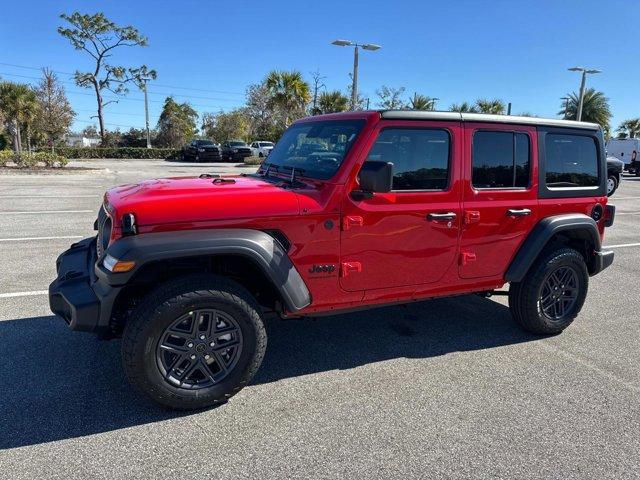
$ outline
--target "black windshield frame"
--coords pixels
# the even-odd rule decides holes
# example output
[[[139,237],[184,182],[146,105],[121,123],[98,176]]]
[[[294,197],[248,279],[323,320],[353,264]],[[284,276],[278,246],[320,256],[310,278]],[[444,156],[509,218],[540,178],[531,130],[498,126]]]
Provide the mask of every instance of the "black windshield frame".
[[[269,167],[278,172],[290,172],[295,169],[296,175],[321,180],[328,180],[336,174],[349,152],[361,133],[366,122],[363,118],[352,120],[327,120],[296,123],[287,129],[280,140],[274,146],[267,159],[261,166],[258,173],[266,174]]]

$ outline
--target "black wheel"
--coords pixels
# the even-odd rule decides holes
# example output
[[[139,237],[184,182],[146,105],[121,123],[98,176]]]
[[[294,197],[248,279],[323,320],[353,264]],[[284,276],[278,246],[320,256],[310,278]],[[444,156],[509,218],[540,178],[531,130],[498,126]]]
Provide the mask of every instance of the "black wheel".
[[[615,192],[618,187],[618,178],[614,175],[609,175],[607,179],[607,196],[610,196]]]
[[[262,158],[264,156],[262,152],[259,152],[259,158]]]
[[[543,253],[531,268],[522,282],[512,283],[509,290],[509,307],[515,320],[524,329],[530,332],[540,334],[552,334],[559,333],[571,324],[581,310],[587,294],[589,276],[583,256],[575,250],[570,248],[560,248]]]
[[[181,152],[180,157],[180,161],[185,162],[186,160],[186,156],[184,152]]]
[[[132,314],[123,334],[122,352],[124,372],[130,382],[156,402],[167,407],[184,410],[208,407],[224,402],[248,384],[261,364],[266,348],[266,334],[258,305],[251,295],[240,285],[227,279],[211,275],[191,275],[167,282],[147,296]]]

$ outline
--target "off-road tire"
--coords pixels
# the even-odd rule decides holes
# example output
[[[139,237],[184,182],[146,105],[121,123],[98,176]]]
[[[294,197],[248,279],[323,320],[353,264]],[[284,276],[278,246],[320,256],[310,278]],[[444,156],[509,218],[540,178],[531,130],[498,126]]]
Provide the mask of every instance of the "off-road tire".
[[[146,296],[132,314],[123,332],[122,355],[124,373],[131,384],[160,405],[174,409],[187,410],[208,407],[225,402],[249,383],[260,366],[266,350],[267,338],[259,305],[248,291],[235,282],[220,276],[199,274],[180,277],[163,284]],[[186,312],[202,308],[213,308],[231,316],[240,328],[242,336],[242,347],[236,365],[225,378],[209,387],[196,390],[189,390],[177,387],[167,382],[161,373],[156,360],[156,348],[165,329]]]
[[[571,248],[565,248],[561,247],[544,251],[532,266],[522,282],[512,282],[509,291],[509,307],[515,321],[525,330],[532,333],[548,335],[560,333],[573,322],[583,306],[587,294],[589,277],[584,258],[579,252]],[[563,267],[567,267],[575,272],[577,285],[577,293],[574,303],[560,319],[553,319],[545,314],[541,306],[541,293],[544,284],[552,273]]]

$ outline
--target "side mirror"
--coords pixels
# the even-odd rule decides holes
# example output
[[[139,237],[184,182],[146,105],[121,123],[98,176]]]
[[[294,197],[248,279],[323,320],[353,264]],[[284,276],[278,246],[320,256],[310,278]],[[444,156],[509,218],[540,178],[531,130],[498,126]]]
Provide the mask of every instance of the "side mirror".
[[[389,162],[373,161],[366,161],[363,165],[358,175],[358,179],[360,186],[360,190],[352,191],[352,196],[356,199],[372,198],[373,193],[384,193],[388,192],[392,189],[393,173],[393,164]]]

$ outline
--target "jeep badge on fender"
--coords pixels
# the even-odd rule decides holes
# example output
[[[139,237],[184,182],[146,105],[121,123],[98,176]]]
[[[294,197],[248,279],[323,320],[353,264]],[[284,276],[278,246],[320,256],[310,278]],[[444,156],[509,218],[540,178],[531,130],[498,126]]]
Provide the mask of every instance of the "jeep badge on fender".
[[[601,249],[604,230],[614,222],[614,207],[607,205],[607,171],[602,129],[597,124],[540,118],[429,111],[360,111],[309,117],[292,124],[254,174],[214,178],[210,175],[150,180],[107,190],[95,224],[97,235],[74,244],[57,259],[57,277],[49,287],[50,308],[74,330],[94,332],[105,338],[122,337],[123,370],[130,382],[156,402],[177,409],[196,409],[225,402],[251,381],[263,359],[267,343],[262,314],[267,311],[289,318],[320,315],[463,293],[489,293],[509,283],[509,306],[515,321],[525,330],[538,334],[556,334],[568,327],[578,316],[587,295],[589,279],[613,263],[613,252]],[[222,154],[244,155],[243,145],[224,145]],[[322,258],[336,258],[332,264],[313,263]]]

